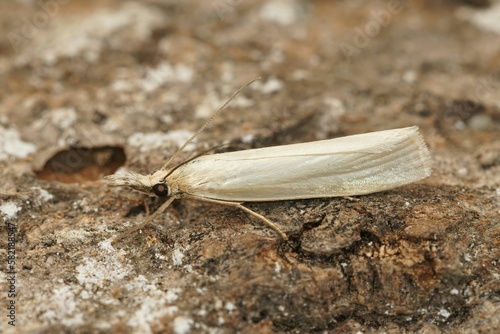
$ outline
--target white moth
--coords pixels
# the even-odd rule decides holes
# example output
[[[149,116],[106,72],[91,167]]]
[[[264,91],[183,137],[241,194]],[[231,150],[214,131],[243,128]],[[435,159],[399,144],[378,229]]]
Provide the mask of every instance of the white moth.
[[[170,197],[155,213],[147,218],[143,223],[131,229],[114,240],[115,242],[130,233],[146,225],[162,212],[176,199],[185,198],[237,207],[261,220],[287,241],[287,236],[270,220],[242,205],[243,202],[274,201],[361,195],[387,190],[423,179],[431,174],[431,160],[429,151],[418,131],[418,126],[382,131],[312,142],[200,156],[182,163],[172,168],[168,168],[168,163],[153,174],[143,175],[131,172],[104,177],[111,186],[125,186],[151,196]],[[184,148],[208,123],[207,122],[180,150]],[[209,121],[222,109],[224,105]]]

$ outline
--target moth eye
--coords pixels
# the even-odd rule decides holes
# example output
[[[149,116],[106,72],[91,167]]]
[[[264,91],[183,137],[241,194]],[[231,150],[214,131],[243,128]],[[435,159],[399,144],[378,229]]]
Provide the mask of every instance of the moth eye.
[[[152,189],[156,196],[161,197],[167,196],[169,194],[169,190],[168,186],[164,183],[156,183],[152,188]]]

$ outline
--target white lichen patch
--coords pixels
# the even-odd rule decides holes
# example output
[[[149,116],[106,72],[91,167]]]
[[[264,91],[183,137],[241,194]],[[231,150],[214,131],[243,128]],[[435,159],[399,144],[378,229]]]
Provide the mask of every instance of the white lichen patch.
[[[7,202],[0,205],[0,211],[5,218],[9,220],[9,219],[13,219],[18,215],[16,214],[23,209],[19,206],[13,202]]]
[[[21,140],[20,135],[17,130],[10,128],[5,128],[0,125],[0,161],[5,161],[12,157],[21,158],[25,158],[31,154],[35,152],[36,148],[33,144]]]
[[[486,9],[474,10],[467,8],[460,8],[457,12],[458,17],[469,21],[481,29],[485,31],[492,32],[500,34],[500,3],[497,3]]]
[[[167,147],[169,143],[175,143],[179,147],[185,143],[193,134],[192,132],[185,130],[174,130],[167,133],[160,132],[144,133],[139,132],[132,134],[127,141],[130,146],[138,147],[141,152],[147,152],[152,150],[159,149]],[[189,150],[194,148],[194,145],[189,145],[184,150]]]

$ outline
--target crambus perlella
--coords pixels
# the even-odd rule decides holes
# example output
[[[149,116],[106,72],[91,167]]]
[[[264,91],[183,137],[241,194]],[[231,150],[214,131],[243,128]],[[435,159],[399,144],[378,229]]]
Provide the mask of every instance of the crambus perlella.
[[[184,198],[236,207],[259,219],[279,234],[283,239],[288,240],[287,235],[268,219],[244,206],[243,202],[276,201],[285,200],[353,196],[383,191],[414,182],[431,175],[431,159],[429,151],[416,126],[368,133],[312,142],[199,156],[181,163],[173,168],[169,168],[170,163],[177,153],[184,149],[235,96],[253,80],[238,90],[172,157],[161,169],[147,176],[132,172],[111,175],[105,177],[110,186],[121,186],[128,187],[150,196],[169,197],[156,212],[151,215],[141,224],[130,229],[116,238],[115,242],[152,221],[168,207],[176,199]]]

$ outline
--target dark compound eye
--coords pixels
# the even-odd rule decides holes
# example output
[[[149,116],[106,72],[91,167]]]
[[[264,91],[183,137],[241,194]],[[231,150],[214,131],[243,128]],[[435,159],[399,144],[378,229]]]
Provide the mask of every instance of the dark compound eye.
[[[156,196],[161,197],[167,196],[169,194],[169,190],[167,185],[164,183],[158,183],[154,185],[152,189]]]

